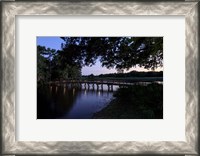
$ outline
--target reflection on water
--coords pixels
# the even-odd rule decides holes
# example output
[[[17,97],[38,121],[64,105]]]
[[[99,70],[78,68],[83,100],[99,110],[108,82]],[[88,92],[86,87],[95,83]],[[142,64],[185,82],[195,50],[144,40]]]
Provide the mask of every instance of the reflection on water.
[[[53,86],[39,87],[37,90],[37,118],[40,119],[91,119],[94,114],[95,113],[101,110],[109,104],[113,97],[113,93],[118,89],[118,86],[113,85],[113,87],[109,87],[106,85],[91,85],[93,84],[88,85],[82,84],[81,86],[79,85],[69,85],[59,84]],[[151,84],[151,82],[138,82],[134,84],[145,85]],[[156,82],[161,84],[164,82]]]
[[[95,85],[86,86],[82,85],[81,87],[73,86],[66,86],[62,85],[58,86],[53,86],[42,88],[38,88],[37,97],[37,118],[40,119],[91,119],[94,113],[99,111],[109,104],[113,96],[113,92],[119,87],[117,86],[113,86],[112,90],[107,87],[107,85],[99,86],[99,87]]]

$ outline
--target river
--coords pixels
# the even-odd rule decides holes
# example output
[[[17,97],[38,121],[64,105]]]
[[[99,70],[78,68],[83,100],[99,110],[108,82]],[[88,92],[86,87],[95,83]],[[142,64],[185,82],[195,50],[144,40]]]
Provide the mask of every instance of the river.
[[[95,113],[107,106],[112,99],[113,97],[113,92],[117,90],[118,86],[113,86],[113,90],[108,90],[108,89],[107,85],[103,85],[103,91],[101,87],[97,90],[96,85],[94,89],[93,89],[91,85],[90,88],[85,89],[84,86],[80,87],[68,87],[64,86],[60,85],[62,86],[55,86],[45,87],[47,88],[42,90],[40,89],[38,90],[37,107],[37,118],[40,119],[91,119]]]

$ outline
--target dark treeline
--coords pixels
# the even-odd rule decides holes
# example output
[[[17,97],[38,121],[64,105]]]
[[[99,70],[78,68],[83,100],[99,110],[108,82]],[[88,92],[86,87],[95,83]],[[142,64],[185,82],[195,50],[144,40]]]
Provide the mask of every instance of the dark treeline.
[[[137,72],[139,71],[130,71],[132,72],[124,73],[115,73],[105,74],[101,74],[97,76],[92,75],[84,76],[82,77],[93,77],[91,76],[98,77],[102,77],[100,78],[109,77],[114,77],[118,78],[119,76],[119,78],[128,77],[163,77],[163,71],[153,72],[155,71],[149,71],[147,72],[143,71]]]

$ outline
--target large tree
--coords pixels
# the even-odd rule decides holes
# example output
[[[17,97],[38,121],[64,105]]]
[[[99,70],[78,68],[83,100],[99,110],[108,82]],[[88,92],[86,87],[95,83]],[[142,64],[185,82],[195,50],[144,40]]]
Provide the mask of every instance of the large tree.
[[[55,50],[51,50],[50,48],[46,49],[45,47],[41,46],[37,46],[37,81],[40,82],[45,82],[50,80],[51,78],[51,61],[53,53],[55,53]]]
[[[47,48],[43,46],[37,46],[37,80],[40,82],[47,82],[53,80],[60,79],[73,78],[77,78],[81,76],[81,67],[79,66],[75,63],[71,64],[72,60],[71,61],[72,57],[67,61],[67,58],[70,58],[65,56],[63,51],[57,51],[54,49]]]

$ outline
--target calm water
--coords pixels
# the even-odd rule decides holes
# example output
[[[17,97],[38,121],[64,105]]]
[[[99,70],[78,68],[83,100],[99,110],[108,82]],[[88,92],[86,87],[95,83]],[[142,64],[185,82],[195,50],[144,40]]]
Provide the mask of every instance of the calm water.
[[[103,90],[100,88],[98,91],[96,87],[93,89],[90,85],[90,89],[86,89],[83,85],[80,89],[80,87],[76,87],[56,86],[47,87],[44,89],[38,89],[37,100],[37,118],[40,119],[90,119],[93,117],[94,113],[99,111],[108,105],[111,100],[112,100],[113,96],[113,92],[117,90],[118,86],[113,86],[113,90],[108,91],[108,89],[107,85],[103,85]]]

